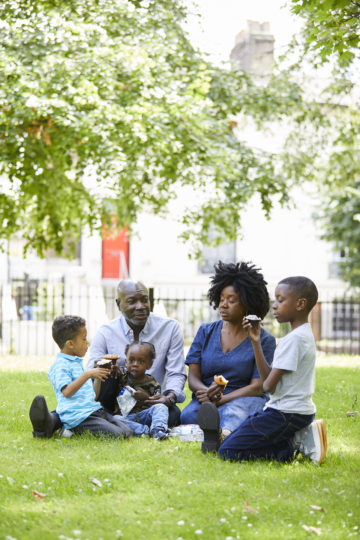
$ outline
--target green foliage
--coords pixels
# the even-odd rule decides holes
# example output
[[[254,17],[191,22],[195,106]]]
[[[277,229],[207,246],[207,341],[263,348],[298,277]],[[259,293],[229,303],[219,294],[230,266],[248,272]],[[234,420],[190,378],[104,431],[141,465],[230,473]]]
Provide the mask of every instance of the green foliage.
[[[360,2],[355,0],[290,0],[290,4],[294,13],[304,18],[306,23],[304,31],[307,49],[316,53],[317,57],[320,62],[327,62],[333,54],[342,66],[347,66],[358,57],[358,52],[360,37]]]
[[[317,387],[315,398],[319,417],[324,418],[328,432],[328,455],[323,465],[317,468],[301,458],[289,464],[260,461],[238,464],[223,461],[214,456],[203,456],[199,443],[183,443],[173,439],[160,443],[150,439],[136,438],[124,441],[85,437],[38,439],[32,438],[28,410],[35,394],[44,394],[50,407],[55,407],[55,396],[45,373],[1,371],[0,387],[1,395],[6,397],[0,409],[2,432],[0,444],[0,534],[2,538],[35,539],[52,540],[56,538],[87,538],[91,540],[125,538],[167,539],[171,540],[204,538],[215,540],[229,538],[298,540],[310,538],[303,526],[320,528],[323,540],[344,539],[358,534],[358,512],[360,497],[357,480],[360,466],[359,447],[359,416],[347,417],[346,412],[351,410],[358,390],[359,368],[318,368],[316,377]],[[41,501],[33,495],[33,489],[45,495]],[[91,482],[92,478],[100,480],[101,487]]]
[[[180,186],[193,186],[200,194],[196,195],[197,207],[185,212],[182,221],[188,228],[183,237],[207,242],[209,229],[214,222],[219,242],[226,237],[235,238],[239,228],[241,211],[254,193],[260,191],[264,210],[269,213],[274,194],[286,199],[288,186],[281,174],[275,171],[274,156],[254,153],[234,136],[234,113],[259,114],[255,98],[257,90],[245,74],[214,68],[191,44],[182,25],[187,13],[182,0],[145,1],[109,0],[73,0],[66,2],[55,0],[7,0],[0,5],[0,162],[4,180],[0,195],[0,238],[9,238],[18,231],[27,240],[25,251],[30,246],[43,256],[49,248],[72,255],[84,225],[95,231],[115,213],[120,227],[133,224],[141,210],[163,215]]]
[[[326,229],[325,238],[334,242],[343,256],[342,262],[340,264],[344,278],[354,286],[360,286],[360,195],[357,196],[343,186],[338,186],[331,189],[326,195],[324,202],[324,208],[326,209],[321,216],[326,224]],[[360,177],[355,184],[360,187]]]
[[[359,81],[358,75],[360,28],[360,2],[341,0],[290,0],[289,4],[293,12],[304,19],[303,42],[294,42],[288,56],[295,55],[297,59],[289,68],[283,66],[279,76],[294,87],[295,81],[299,81],[299,99],[290,103],[284,101],[284,115],[291,128],[282,152],[283,172],[297,181],[308,180],[318,185],[320,198],[318,216],[319,234],[346,256],[342,265],[343,276],[352,287],[360,287],[360,242],[359,197],[356,193],[360,184],[360,162],[358,157],[360,148]],[[327,65],[326,71],[315,71],[321,65]],[[279,83],[273,79],[270,83],[276,89]],[[284,58],[288,64],[290,58]],[[288,93],[292,92],[289,86]]]

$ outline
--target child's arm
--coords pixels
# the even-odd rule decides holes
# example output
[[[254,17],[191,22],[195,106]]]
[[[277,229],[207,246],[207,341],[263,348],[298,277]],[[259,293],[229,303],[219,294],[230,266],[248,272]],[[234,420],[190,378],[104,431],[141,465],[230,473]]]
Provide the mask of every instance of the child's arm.
[[[278,383],[284,374],[285,370],[270,367],[267,362],[263,353],[260,338],[260,333],[261,329],[260,324],[254,327],[245,317],[243,323],[243,328],[247,331],[252,343],[257,367],[262,383],[264,391],[272,393],[274,392]]]
[[[109,370],[101,368],[93,368],[82,373],[78,378],[73,381],[68,385],[62,388],[61,390],[64,396],[68,398],[72,397],[83,385],[88,379],[93,378],[103,381],[107,378],[109,374]]]

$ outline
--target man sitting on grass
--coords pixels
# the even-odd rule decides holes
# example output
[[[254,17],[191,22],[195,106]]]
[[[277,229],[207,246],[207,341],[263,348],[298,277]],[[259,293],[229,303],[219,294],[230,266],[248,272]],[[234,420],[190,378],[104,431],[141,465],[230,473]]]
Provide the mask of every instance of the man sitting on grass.
[[[82,362],[82,358],[86,353],[88,348],[86,324],[83,318],[77,316],[63,315],[55,318],[52,327],[52,335],[60,350],[55,361],[49,369],[48,377],[55,391],[58,404],[56,410],[65,428],[77,433],[87,431],[99,435],[107,435],[120,438],[127,438],[134,434],[132,429],[119,420],[119,416],[114,416],[104,410],[99,402],[95,401],[95,394],[91,378],[103,381],[109,376],[109,370],[98,367],[85,371]],[[44,418],[43,412],[46,405],[44,396],[37,396],[32,405],[30,413],[35,430],[38,423],[42,429]],[[48,413],[47,417],[51,423],[53,418]],[[50,433],[54,426],[47,426]]]

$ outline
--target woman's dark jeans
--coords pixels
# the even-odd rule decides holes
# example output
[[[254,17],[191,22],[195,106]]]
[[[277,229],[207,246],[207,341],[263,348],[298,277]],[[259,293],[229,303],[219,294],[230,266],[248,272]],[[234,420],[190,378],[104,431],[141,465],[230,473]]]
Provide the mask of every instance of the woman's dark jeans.
[[[285,413],[269,407],[263,411],[254,414],[249,417],[233,432],[224,440],[220,447],[218,452],[220,457],[224,459],[238,461],[262,458],[271,460],[284,461],[288,461],[292,459],[294,454],[294,447],[291,440],[295,432],[310,424],[313,420],[315,415],[305,415],[294,413]]]

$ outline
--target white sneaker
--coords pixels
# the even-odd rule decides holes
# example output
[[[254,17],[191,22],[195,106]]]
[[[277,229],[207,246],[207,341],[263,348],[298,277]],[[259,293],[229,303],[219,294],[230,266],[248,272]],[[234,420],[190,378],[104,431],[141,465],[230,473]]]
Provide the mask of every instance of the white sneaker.
[[[320,419],[313,422],[308,426],[296,432],[293,438],[294,447],[303,455],[309,457],[312,462],[321,464],[324,461],[327,449],[327,437],[325,424],[323,420]]]
[[[70,430],[64,427],[62,427],[59,432],[59,436],[65,438],[71,438],[73,436],[73,432]]]

